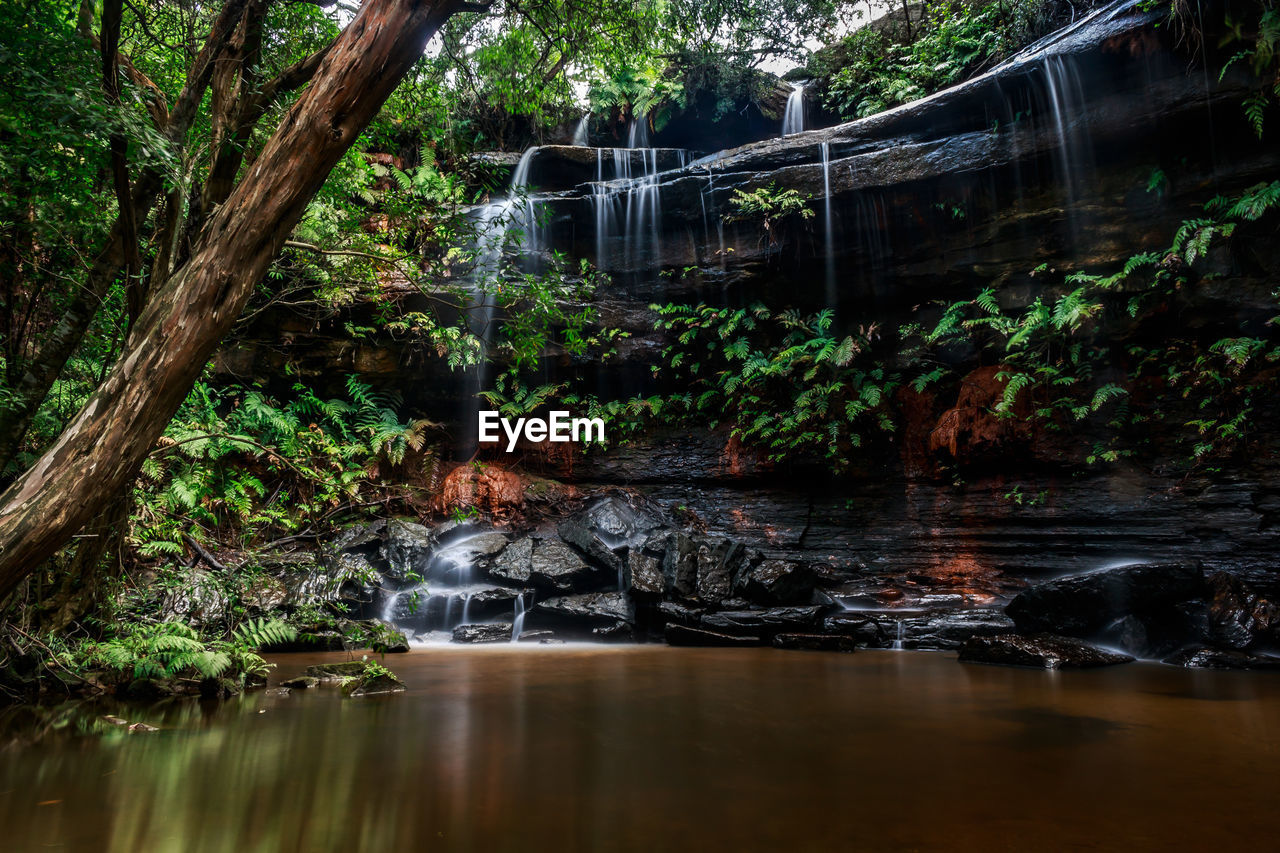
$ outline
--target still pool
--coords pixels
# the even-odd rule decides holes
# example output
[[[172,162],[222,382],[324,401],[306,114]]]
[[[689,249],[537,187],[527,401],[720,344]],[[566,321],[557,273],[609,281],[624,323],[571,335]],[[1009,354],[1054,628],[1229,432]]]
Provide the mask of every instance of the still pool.
[[[473,649],[429,648],[386,659],[408,685],[407,693],[348,700],[332,687],[213,703],[110,710],[163,728],[155,733],[101,737],[70,734],[75,725],[0,752],[0,850],[173,851],[475,851],[1124,850],[1272,849],[1280,828],[1280,674],[1214,673],[1138,664],[1091,671],[1049,672],[961,664],[945,653],[862,652],[850,655],[744,649],[505,646]],[[280,655],[273,680],[292,677],[306,665],[346,655]]]

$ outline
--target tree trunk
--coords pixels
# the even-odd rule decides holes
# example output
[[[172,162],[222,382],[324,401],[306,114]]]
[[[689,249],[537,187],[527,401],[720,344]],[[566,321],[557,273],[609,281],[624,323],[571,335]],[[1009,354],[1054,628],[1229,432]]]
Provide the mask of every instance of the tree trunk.
[[[331,170],[423,52],[427,40],[449,16],[464,6],[457,0],[366,0],[353,22],[340,34],[313,79],[226,203],[213,214],[194,245],[189,261],[152,295],[130,333],[121,356],[99,388],[53,446],[0,497],[0,598],[13,589],[25,575],[51,556],[127,484],[188,393],[203,368]]]

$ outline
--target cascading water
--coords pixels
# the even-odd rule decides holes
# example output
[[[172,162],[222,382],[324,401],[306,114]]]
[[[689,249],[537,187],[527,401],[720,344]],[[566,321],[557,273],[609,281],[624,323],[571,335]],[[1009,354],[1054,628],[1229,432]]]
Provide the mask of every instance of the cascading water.
[[[1092,171],[1094,164],[1092,142],[1088,127],[1085,92],[1074,58],[1059,56],[1048,56],[1043,59],[1047,103],[1053,128],[1058,138],[1058,162],[1065,199],[1067,222],[1073,242],[1078,242],[1080,227],[1077,221],[1076,203],[1079,189]]]
[[[647,120],[647,116],[641,115],[632,119],[629,130],[628,137],[628,147],[634,149],[649,149],[650,145]]]
[[[782,123],[781,135],[785,137],[805,130],[805,94],[806,84],[792,84],[792,91],[787,100]]]
[[[824,204],[824,223],[825,245],[824,249],[825,267],[825,284],[827,304],[835,306],[837,294],[834,255],[834,241],[830,173],[830,143],[825,141],[821,143],[821,165],[823,176]]]
[[[460,625],[469,624],[473,618],[472,609],[473,597],[492,588],[481,582],[476,565],[476,542],[487,534],[481,532],[466,535],[436,550],[417,574],[420,579],[417,584],[391,594],[384,602],[382,619],[402,630],[409,636],[421,639],[434,633],[447,632]]]
[[[525,594],[522,593],[515,598],[514,609],[511,641],[516,643],[522,633],[527,609],[525,601]]]

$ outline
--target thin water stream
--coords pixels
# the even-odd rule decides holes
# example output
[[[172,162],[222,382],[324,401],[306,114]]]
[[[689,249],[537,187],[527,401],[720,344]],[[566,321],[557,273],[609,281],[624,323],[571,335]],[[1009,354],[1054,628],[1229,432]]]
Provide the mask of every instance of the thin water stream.
[[[57,849],[123,852],[478,850],[488,851],[727,850],[1109,850],[1266,849],[1279,834],[1280,674],[1213,673],[1139,664],[1102,670],[1057,673],[959,664],[948,654],[872,652],[839,654],[648,647],[503,646],[419,651],[386,659],[410,686],[403,695],[347,700],[329,688],[277,697],[260,694],[204,708],[190,703],[131,712],[165,730],[108,740],[64,734],[6,753],[0,768],[0,814],[6,851]],[[278,678],[293,676],[306,664],[343,655],[279,656]]]

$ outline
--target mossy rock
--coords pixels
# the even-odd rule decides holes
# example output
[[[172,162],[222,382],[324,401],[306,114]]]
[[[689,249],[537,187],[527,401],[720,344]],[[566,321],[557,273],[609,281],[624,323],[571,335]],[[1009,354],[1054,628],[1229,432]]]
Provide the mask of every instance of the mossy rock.
[[[378,664],[370,662],[362,674],[344,684],[342,690],[347,697],[354,697],[394,693],[403,691],[407,688],[394,673]]]
[[[308,677],[316,679],[320,682],[338,682],[364,675],[367,664],[366,660],[319,664],[308,666],[303,673],[303,677]]]

